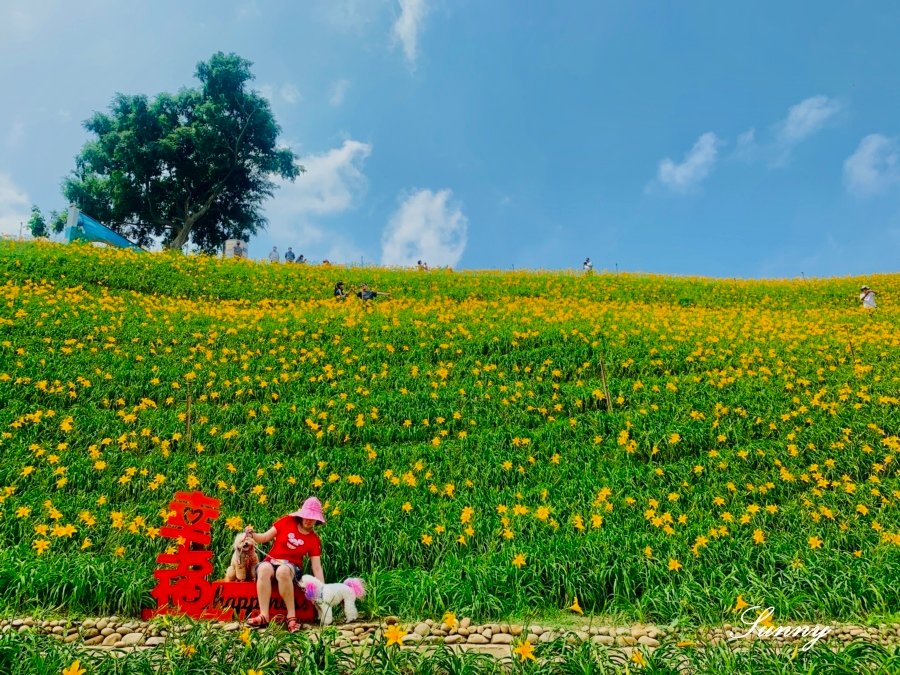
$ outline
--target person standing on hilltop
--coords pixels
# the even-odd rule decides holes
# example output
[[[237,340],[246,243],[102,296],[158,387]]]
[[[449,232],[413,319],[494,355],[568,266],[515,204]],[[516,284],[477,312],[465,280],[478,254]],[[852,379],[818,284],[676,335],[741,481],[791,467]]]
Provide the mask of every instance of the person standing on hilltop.
[[[860,290],[859,299],[864,309],[876,309],[877,305],[875,299],[876,293],[866,285],[863,285]]]
[[[276,246],[274,246],[268,257],[271,263],[277,263],[281,260]]]
[[[290,263],[294,262],[295,258],[295,254],[292,250],[292,247],[289,246],[284,256],[286,263]]]
[[[583,263],[583,271],[588,272],[592,271],[593,267],[593,265],[590,258],[588,256]]]

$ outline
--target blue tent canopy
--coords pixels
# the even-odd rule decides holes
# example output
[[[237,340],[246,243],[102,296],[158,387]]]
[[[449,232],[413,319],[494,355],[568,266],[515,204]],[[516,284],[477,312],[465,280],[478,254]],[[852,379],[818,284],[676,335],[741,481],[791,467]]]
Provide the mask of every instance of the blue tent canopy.
[[[122,248],[129,248],[143,252],[140,247],[92,218],[80,212],[75,206],[69,208],[69,216],[64,234],[66,242],[70,243],[76,240],[105,243]]]

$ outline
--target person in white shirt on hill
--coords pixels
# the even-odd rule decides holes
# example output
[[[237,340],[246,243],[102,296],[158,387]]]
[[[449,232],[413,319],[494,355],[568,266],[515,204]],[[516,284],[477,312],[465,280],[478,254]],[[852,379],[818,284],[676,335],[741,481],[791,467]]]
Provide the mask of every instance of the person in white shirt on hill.
[[[875,298],[876,293],[866,285],[861,287],[860,292],[859,299],[864,309],[875,309],[877,306]]]

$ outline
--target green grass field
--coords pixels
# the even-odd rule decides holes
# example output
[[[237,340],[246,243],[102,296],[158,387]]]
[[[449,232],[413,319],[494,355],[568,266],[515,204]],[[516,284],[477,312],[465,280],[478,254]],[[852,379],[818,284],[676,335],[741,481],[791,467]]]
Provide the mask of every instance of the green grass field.
[[[541,616],[568,608],[576,597],[585,612],[684,625],[722,623],[739,600],[775,607],[779,621],[868,620],[900,608],[900,408],[899,274],[872,278],[758,282],[609,274],[442,272],[293,266],[2,241],[0,251],[0,608],[8,614],[46,610],[134,615],[151,602],[155,558],[170,542],[158,537],[167,505],[176,490],[198,489],[223,500],[223,514],[213,530],[219,574],[224,573],[234,532],[251,523],[260,530],[313,494],[327,504],[328,523],[321,530],[326,577],[363,576],[371,589],[362,607],[372,615],[439,616],[446,611],[481,618]],[[368,304],[331,299],[331,287],[339,279],[392,292]],[[862,280],[878,289],[881,308],[868,314],[854,300]]]

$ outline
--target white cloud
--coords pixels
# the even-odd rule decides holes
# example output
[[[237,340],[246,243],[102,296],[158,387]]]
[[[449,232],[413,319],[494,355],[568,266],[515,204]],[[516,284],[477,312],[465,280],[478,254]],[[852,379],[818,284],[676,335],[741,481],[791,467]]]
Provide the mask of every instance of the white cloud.
[[[258,94],[269,101],[273,106],[279,101],[292,105],[303,98],[297,87],[291,83],[283,83],[280,87],[270,84],[261,84],[257,90]]]
[[[738,135],[735,151],[735,156],[746,161],[752,161],[758,153],[759,147],[756,141],[756,131],[754,127]]]
[[[355,243],[345,236],[333,230],[311,222],[299,222],[287,231],[283,231],[276,228],[268,228],[272,241],[280,242],[279,252],[283,255],[289,245],[297,256],[302,254],[313,263],[322,260],[328,260],[332,263],[345,264],[357,264],[363,256],[363,251]],[[270,249],[266,249],[264,253],[267,255]]]
[[[29,42],[45,26],[47,19],[59,8],[55,8],[49,3],[30,2],[26,0],[8,0],[0,4],[0,39],[3,43],[14,42]]]
[[[316,219],[336,216],[355,207],[367,190],[367,181],[362,169],[364,162],[372,152],[372,146],[355,140],[345,140],[341,146],[323,153],[300,157],[300,162],[307,170],[293,182],[282,180],[275,181],[279,187],[265,209],[269,221],[267,232],[272,241],[284,249],[290,244],[297,253],[302,252],[312,260],[314,256],[336,261],[353,260],[360,256],[359,250],[342,235],[325,231],[316,223]]]
[[[266,99],[271,103],[274,103],[275,91],[273,86],[268,84],[262,84],[257,91],[259,95]]]
[[[410,65],[414,65],[418,52],[419,35],[426,12],[426,0],[398,0],[402,12],[393,25],[393,36],[401,42],[406,58]]]
[[[280,95],[283,100],[292,105],[296,103],[301,97],[300,93],[296,86],[290,83],[285,83],[280,89]]]
[[[30,215],[30,203],[27,193],[17,187],[9,175],[5,173],[0,173],[0,235],[7,235],[20,236],[20,223],[26,223]]]
[[[845,185],[849,192],[863,197],[878,194],[900,184],[900,141],[896,138],[889,138],[880,134],[869,134],[861,140],[855,152],[845,160],[843,169]]]
[[[243,20],[261,17],[262,13],[256,1],[257,0],[241,0],[235,4],[235,12],[238,19]]]
[[[300,161],[307,170],[292,183],[285,181],[275,200],[280,201],[282,195],[286,196],[284,200],[295,214],[331,215],[345,211],[354,205],[356,199],[365,192],[367,181],[361,169],[364,161],[371,153],[371,145],[353,140],[345,140],[342,146],[321,154],[301,157]]]
[[[345,79],[340,79],[333,83],[330,90],[329,99],[329,104],[333,107],[337,107],[341,106],[345,98],[350,82]]]
[[[380,22],[380,17],[388,0],[316,0],[306,5],[312,5],[313,12],[330,28],[345,33],[361,35]]]
[[[460,207],[448,203],[452,196],[451,190],[445,189],[435,193],[427,189],[419,189],[406,197],[397,210],[391,216],[382,236],[382,265],[412,266],[420,259],[425,261],[431,266],[455,266],[461,258],[467,242],[468,221]]]
[[[786,117],[773,124],[758,139],[755,127],[738,135],[733,156],[738,159],[749,162],[764,161],[771,167],[783,167],[787,165],[795,147],[820,131],[842,111],[844,106],[839,100],[822,95],[815,95],[789,107]]]
[[[680,164],[676,164],[672,159],[666,158],[659,162],[657,177],[659,182],[674,192],[685,193],[705,179],[711,171],[716,161],[719,147],[724,143],[712,132],[707,132],[700,136],[690,151],[685,155],[684,159]]]
[[[826,123],[830,119],[841,110],[841,103],[824,95],[817,95],[806,99],[790,107],[787,118],[778,124],[778,141],[785,145],[793,145],[807,138],[822,129]]]
[[[21,118],[17,118],[13,123],[6,135],[6,145],[10,148],[14,148],[20,145],[25,135],[25,126],[24,122]]]

